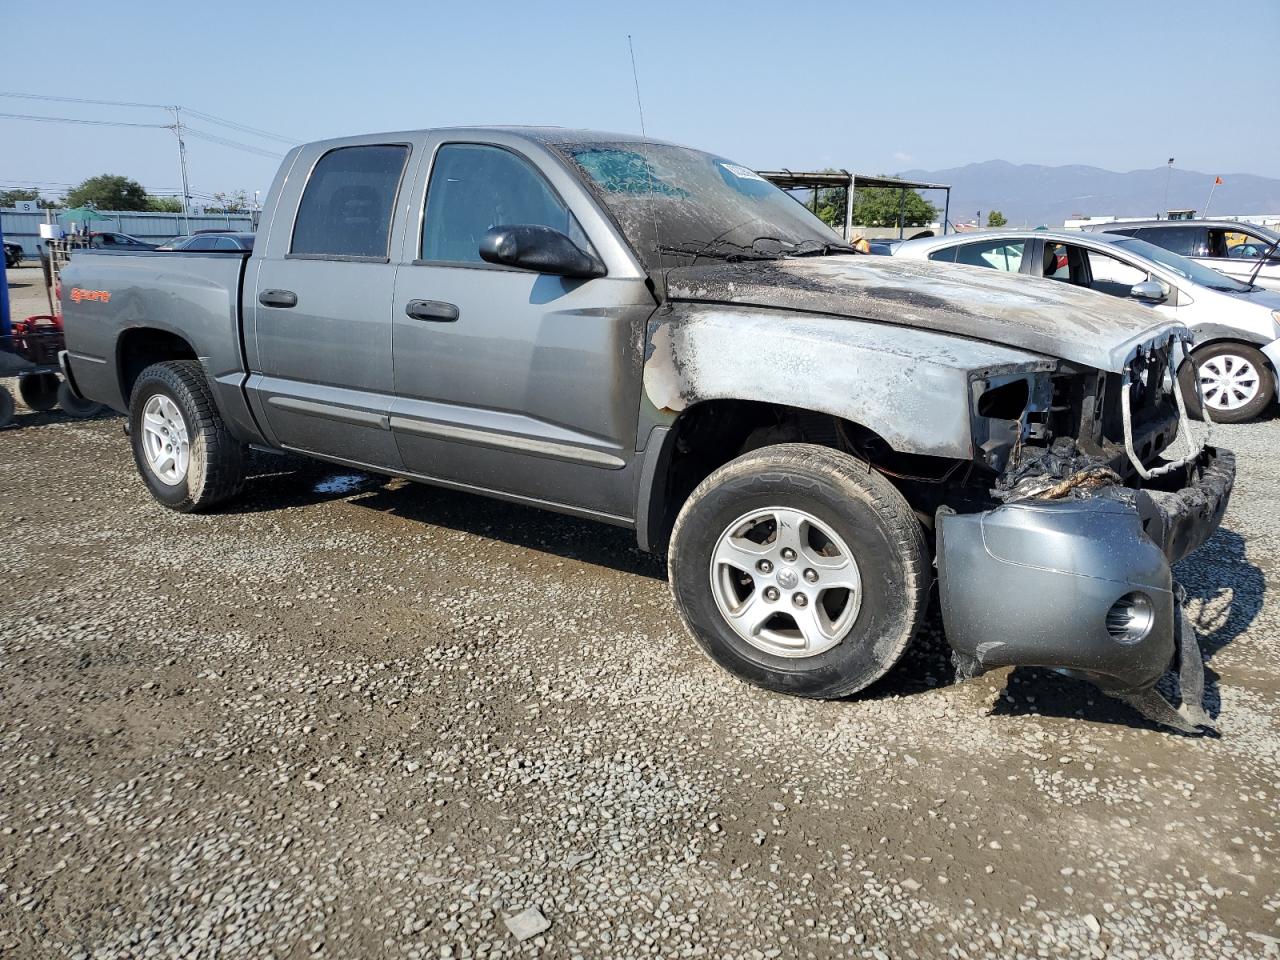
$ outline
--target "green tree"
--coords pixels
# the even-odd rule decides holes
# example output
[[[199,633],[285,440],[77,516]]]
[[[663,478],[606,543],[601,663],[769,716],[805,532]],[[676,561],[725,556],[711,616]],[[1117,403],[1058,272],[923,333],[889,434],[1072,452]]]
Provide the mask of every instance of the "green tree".
[[[902,191],[890,188],[865,188],[854,191],[853,223],[863,226],[886,227],[897,225],[900,209],[903,213],[903,226],[921,226],[934,222],[938,215],[937,208],[913,190]]]
[[[232,213],[244,212],[249,209],[249,200],[245,191],[241,190],[233,193],[220,192],[213,194],[214,204],[205,208],[209,212]]]
[[[0,192],[0,208],[12,208],[18,201],[35,200],[40,209],[56,208],[61,205],[55,201],[51,201],[40,196],[38,189],[13,189]]]
[[[108,210],[143,211],[148,210],[148,196],[142,185],[131,179],[120,175],[104,174],[86,180],[69,192],[67,196],[67,206],[77,207],[91,204],[99,209]]]
[[[0,208],[8,208],[13,207],[18,201],[39,200],[39,194],[36,189],[13,189],[0,192]]]
[[[987,227],[1002,227],[1007,225],[1007,220],[1001,212],[993,209],[989,213],[987,220]]]
[[[172,197],[161,197],[148,195],[147,202],[147,210],[156,212],[177,213],[182,212],[182,205],[179,199]]]

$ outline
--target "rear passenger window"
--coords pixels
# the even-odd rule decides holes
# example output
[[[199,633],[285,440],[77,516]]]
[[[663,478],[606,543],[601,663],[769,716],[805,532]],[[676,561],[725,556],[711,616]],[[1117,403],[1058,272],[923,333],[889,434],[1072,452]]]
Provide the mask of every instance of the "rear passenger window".
[[[986,267],[1011,272],[1019,272],[1022,263],[1025,241],[1019,240],[995,240],[976,243],[960,246],[957,251],[956,263]]]
[[[500,147],[476,144],[444,144],[437,152],[428,186],[420,256],[423,261],[480,263],[479,246],[484,235],[494,226],[537,225],[551,227],[567,235],[582,248],[590,250],[590,243],[568,209],[530,162]]]
[[[329,258],[388,259],[390,230],[396,196],[410,148],[403,145],[373,145],[337,148],[328,152],[316,163],[303,193],[294,227],[290,255]]]
[[[1137,238],[1184,256],[1204,256],[1203,249],[1205,245],[1206,233],[1205,228],[1189,227],[1155,227],[1142,229],[1137,233]]]

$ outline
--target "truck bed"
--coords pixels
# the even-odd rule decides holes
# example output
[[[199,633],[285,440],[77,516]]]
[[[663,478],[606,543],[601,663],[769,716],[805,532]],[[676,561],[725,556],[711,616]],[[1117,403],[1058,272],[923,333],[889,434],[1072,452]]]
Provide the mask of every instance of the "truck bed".
[[[240,303],[249,251],[204,252],[154,251],[121,253],[115,252],[78,251],[61,274],[64,324],[78,391],[121,412],[126,412],[125,388],[136,371],[127,370],[128,330],[144,327],[169,331],[189,343],[209,375],[221,413],[232,426],[247,418],[242,391],[245,372]],[[248,418],[249,433],[257,432]]]

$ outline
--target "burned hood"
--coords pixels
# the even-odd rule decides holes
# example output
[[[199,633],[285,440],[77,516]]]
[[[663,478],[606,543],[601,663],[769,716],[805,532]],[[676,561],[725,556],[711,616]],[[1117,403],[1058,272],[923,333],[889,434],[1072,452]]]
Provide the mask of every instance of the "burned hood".
[[[710,264],[669,270],[666,279],[667,297],[674,301],[721,303],[840,316],[926,330],[1020,349],[1112,372],[1120,372],[1137,345],[1180,325],[1144,306],[1063,283],[983,268],[865,256],[837,256]]]

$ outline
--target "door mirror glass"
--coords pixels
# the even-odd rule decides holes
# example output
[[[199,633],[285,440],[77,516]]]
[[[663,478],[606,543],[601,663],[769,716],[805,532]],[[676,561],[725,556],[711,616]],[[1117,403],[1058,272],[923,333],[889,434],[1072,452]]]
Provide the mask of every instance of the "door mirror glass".
[[[580,279],[587,279],[606,275],[605,267],[598,258],[577,246],[568,236],[553,228],[534,224],[495,226],[486,232],[479,246],[479,255],[485,262],[531,270],[540,273]]]
[[[1147,302],[1157,303],[1165,301],[1169,295],[1163,284],[1154,280],[1147,280],[1135,284],[1131,287],[1129,295],[1131,298]]]

